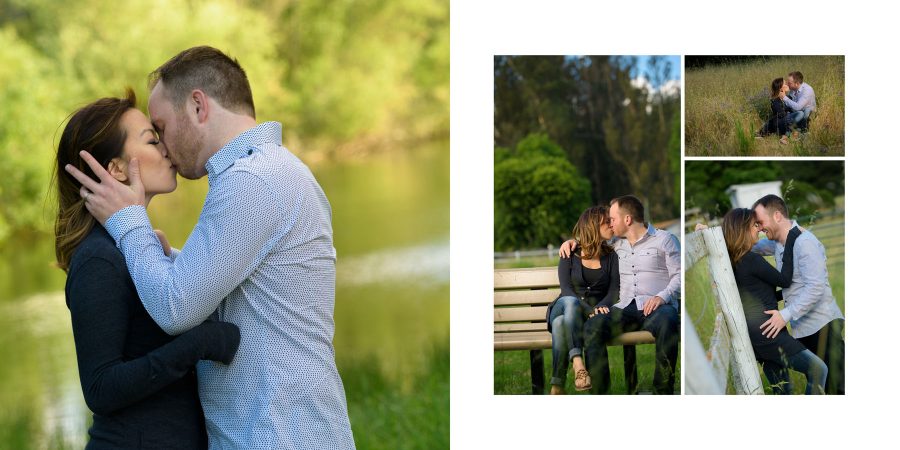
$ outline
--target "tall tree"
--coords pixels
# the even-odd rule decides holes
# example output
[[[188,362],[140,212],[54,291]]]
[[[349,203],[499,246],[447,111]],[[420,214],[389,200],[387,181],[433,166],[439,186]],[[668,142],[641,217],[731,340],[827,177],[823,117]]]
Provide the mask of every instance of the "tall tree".
[[[531,132],[545,133],[563,148],[568,158],[591,183],[591,198],[594,203],[604,203],[617,196],[629,193],[637,195],[647,201],[651,218],[662,219],[679,216],[680,195],[678,190],[680,167],[680,138],[674,160],[672,150],[674,129],[680,134],[680,92],[662,92],[659,88],[671,77],[671,64],[661,58],[649,58],[646,73],[639,73],[637,59],[632,57],[587,56],[496,56],[494,62],[494,138],[496,147],[510,147]]]

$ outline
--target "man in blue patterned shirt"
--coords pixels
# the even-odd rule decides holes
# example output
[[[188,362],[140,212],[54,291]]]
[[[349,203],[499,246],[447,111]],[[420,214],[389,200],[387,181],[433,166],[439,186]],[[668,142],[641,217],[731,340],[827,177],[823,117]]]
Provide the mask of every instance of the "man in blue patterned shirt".
[[[804,230],[794,243],[794,268],[791,286],[782,290],[785,307],[780,310],[764,311],[772,317],[764,323],[763,333],[772,339],[790,322],[791,334],[808,349],[819,356],[828,366],[825,390],[827,394],[844,394],[844,317],[833,295],[828,273],[825,248],[812,232]],[[757,200],[752,208],[760,225],[760,230],[766,234],[767,239],[762,239],[753,247],[753,251],[765,255],[775,255],[776,269],[781,270],[784,247],[789,231],[799,224],[789,218],[787,205],[781,197],[770,194]]]
[[[281,126],[277,121],[257,124],[249,83],[239,63],[212,47],[195,47],[181,52],[150,74],[149,116],[176,170],[188,180],[208,175],[209,191],[198,222],[182,250],[167,257],[152,228],[142,202],[144,197],[137,161],[130,163],[130,187],[116,181],[86,153],[81,154],[102,182],[95,182],[74,168],[66,169],[83,184],[82,193],[89,211],[104,225],[122,252],[145,308],[162,329],[171,334],[179,334],[213,316],[240,326],[242,342],[231,365],[205,361],[197,365],[201,401],[205,412],[210,448],[279,448],[354,449],[342,382],[336,367],[332,342],[334,330],[335,251],[332,244],[331,205],[309,169],[282,145]]]
[[[680,244],[675,236],[664,230],[658,230],[644,219],[644,207],[638,198],[632,195],[625,195],[610,201],[609,220],[615,238],[610,242],[618,257],[619,281],[618,301],[607,311],[596,309],[584,325],[585,361],[595,386],[591,393],[606,393],[610,383],[607,343],[625,331],[648,330],[655,338],[655,369],[652,387],[657,394],[672,395],[678,374],[676,370],[680,332],[679,308],[681,288]],[[560,247],[560,257],[568,257],[575,245],[575,240],[568,240]]]
[[[817,109],[815,92],[811,86],[803,81],[803,77],[802,73],[798,71],[793,71],[784,79],[790,90],[787,96],[783,98],[784,103],[794,111],[789,114],[789,122],[799,127],[802,131],[808,129],[808,120],[811,113]]]

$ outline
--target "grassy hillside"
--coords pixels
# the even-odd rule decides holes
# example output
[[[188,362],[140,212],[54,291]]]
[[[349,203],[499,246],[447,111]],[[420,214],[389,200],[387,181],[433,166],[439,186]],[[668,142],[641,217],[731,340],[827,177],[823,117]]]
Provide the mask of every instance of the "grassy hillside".
[[[776,57],[745,63],[688,69],[685,74],[685,155],[690,156],[842,156],[844,152],[844,56],[797,56],[793,57]],[[754,138],[755,133],[763,124],[769,110],[768,93],[772,79],[785,76],[792,71],[801,71],[805,80],[815,90],[818,110],[808,133],[786,145],[779,143],[778,136],[771,135],[761,139]]]

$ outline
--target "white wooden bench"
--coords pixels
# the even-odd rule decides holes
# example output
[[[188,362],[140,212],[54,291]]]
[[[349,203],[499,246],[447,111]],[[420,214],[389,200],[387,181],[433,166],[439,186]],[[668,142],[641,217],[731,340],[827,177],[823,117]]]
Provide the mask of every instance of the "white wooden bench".
[[[527,269],[496,269],[494,273],[494,351],[530,350],[531,360],[532,394],[544,394],[544,367],[542,350],[551,348],[552,341],[551,334],[547,331],[546,316],[547,306],[560,295],[557,267],[551,267]],[[637,385],[636,354],[635,344],[651,344],[656,341],[648,330],[623,333],[607,345],[623,345],[625,376],[628,393],[634,393]]]

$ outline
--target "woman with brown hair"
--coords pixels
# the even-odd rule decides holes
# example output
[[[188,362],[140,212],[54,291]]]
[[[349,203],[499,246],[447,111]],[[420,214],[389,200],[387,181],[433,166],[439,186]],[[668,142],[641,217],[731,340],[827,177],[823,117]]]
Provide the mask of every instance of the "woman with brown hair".
[[[788,144],[788,133],[790,132],[793,123],[790,118],[790,114],[795,111],[785,104],[784,100],[790,88],[783,78],[777,78],[772,81],[770,88],[770,101],[771,113],[767,122],[756,136],[762,137],[772,133],[777,133],[781,136],[780,141],[781,144]]]
[[[175,171],[164,147],[147,117],[135,107],[135,93],[128,89],[125,98],[102,98],[76,111],[70,118],[59,140],[55,178],[59,204],[55,227],[56,254],[59,267],[67,273],[65,290],[67,306],[70,310],[81,385],[87,405],[94,414],[87,449],[116,448],[207,448],[207,437],[194,368],[199,360],[206,359],[228,364],[236,352],[241,337],[234,324],[208,321],[179,336],[169,336],[154,322],[141,303],[122,255],[111,237],[86,209],[80,183],[64,170],[69,163],[90,174],[79,152],[87,151],[115,178],[124,183],[139,173],[145,187],[147,204],[154,195],[173,191],[176,186]],[[163,234],[158,234],[169,258],[177,258],[177,251],[169,250]]]
[[[591,389],[591,380],[583,360],[582,351],[584,346],[583,325],[586,318],[595,314],[608,314],[619,288],[618,256],[606,242],[613,234],[609,224],[607,207],[595,206],[584,211],[573,229],[576,245],[571,258],[560,258],[558,269],[561,295],[548,306],[547,315],[548,328],[552,336],[553,367],[550,393],[554,395],[563,393],[569,361],[571,360],[575,376],[575,389],[581,391]]]
[[[786,332],[777,333],[772,339],[764,335],[760,326],[771,317],[764,312],[778,309],[776,287],[784,288],[791,285],[793,276],[793,254],[794,242],[801,233],[799,227],[792,228],[788,234],[782,259],[782,270],[777,270],[760,255],[750,250],[759,239],[759,225],[752,209],[737,208],[728,212],[723,219],[724,237],[740,295],[751,343],[757,360],[761,364],[774,394],[791,394],[792,388],[788,368],[804,373],[807,379],[806,394],[823,394],[827,370],[825,363]]]

